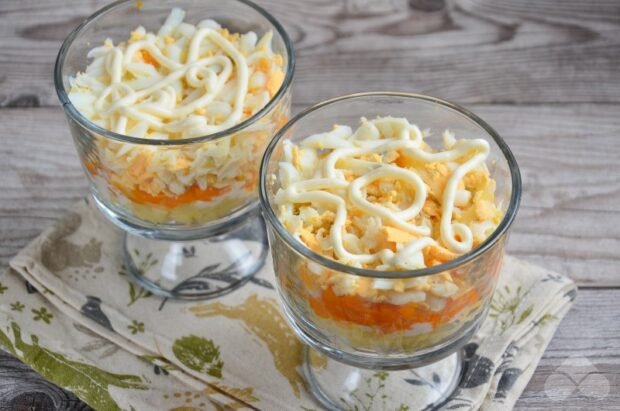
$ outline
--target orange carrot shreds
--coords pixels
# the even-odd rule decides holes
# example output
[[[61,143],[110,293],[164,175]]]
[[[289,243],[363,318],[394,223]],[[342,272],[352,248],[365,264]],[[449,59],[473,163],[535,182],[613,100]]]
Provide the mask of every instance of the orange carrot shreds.
[[[443,310],[436,312],[430,310],[426,304],[416,303],[410,303],[402,305],[398,305],[385,302],[373,302],[356,295],[337,295],[330,287],[323,291],[320,297],[310,298],[310,306],[319,317],[350,322],[358,325],[379,327],[384,333],[410,329],[413,325],[421,323],[430,323],[434,327],[448,322],[464,310],[475,305],[480,298],[474,288],[456,298],[449,298]]]
[[[232,187],[228,186],[222,188],[210,187],[203,190],[197,185],[193,185],[183,193],[177,196],[172,196],[162,193],[155,195],[150,194],[136,187],[132,191],[128,191],[121,186],[116,186],[125,196],[135,203],[157,205],[166,208],[173,208],[184,204],[188,204],[197,201],[209,201],[230,191]]]
[[[140,53],[142,58],[145,63],[152,65],[156,68],[160,68],[160,65],[156,59],[146,50],[141,50]]]

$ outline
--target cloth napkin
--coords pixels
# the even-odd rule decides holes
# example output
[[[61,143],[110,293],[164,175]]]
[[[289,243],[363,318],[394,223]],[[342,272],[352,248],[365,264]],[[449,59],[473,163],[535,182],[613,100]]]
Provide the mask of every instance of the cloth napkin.
[[[120,254],[122,232],[111,224],[87,201],[83,201],[64,218],[33,241],[12,260],[11,269],[0,277],[0,345],[56,384],[72,391],[94,408],[102,410],[208,410],[215,409],[320,410],[306,389],[302,374],[302,348],[279,308],[270,256],[256,279],[231,293],[213,300],[195,302],[164,300],[131,283],[127,277]],[[568,278],[507,256],[488,317],[465,349],[465,374],[457,390],[443,409],[463,409],[510,410],[526,385],[560,321],[569,309],[576,294],[576,286]],[[433,389],[433,381],[413,384],[411,379],[404,379],[400,390],[410,399],[415,390]],[[359,408],[369,407],[361,397]]]

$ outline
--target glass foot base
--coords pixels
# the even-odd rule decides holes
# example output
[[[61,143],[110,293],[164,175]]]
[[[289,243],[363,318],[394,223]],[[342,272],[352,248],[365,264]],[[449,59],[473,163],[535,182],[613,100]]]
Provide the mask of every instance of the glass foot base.
[[[252,279],[254,275],[264,265],[268,252],[267,236],[264,221],[257,212],[224,233],[197,240],[185,241],[173,241],[150,239],[126,233],[123,244],[124,260],[130,278],[144,288],[160,296],[177,299],[206,299],[218,297],[234,290]]]
[[[429,365],[413,369],[398,371],[383,371],[358,368],[335,361],[306,346],[303,370],[310,391],[321,405],[331,411],[351,410],[384,411],[407,411],[436,409],[449,398],[459,383],[462,373],[461,353],[457,352]]]

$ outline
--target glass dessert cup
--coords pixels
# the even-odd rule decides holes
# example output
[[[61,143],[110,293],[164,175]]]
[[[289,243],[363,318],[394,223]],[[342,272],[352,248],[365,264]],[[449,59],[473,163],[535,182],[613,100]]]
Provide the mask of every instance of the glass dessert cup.
[[[291,326],[306,346],[304,370],[310,391],[323,406],[330,410],[351,409],[429,409],[439,406],[454,392],[462,376],[461,349],[475,333],[485,318],[497,282],[509,229],[518,209],[521,191],[521,181],[517,164],[508,146],[488,124],[466,109],[436,98],[404,93],[363,93],[336,98],[316,105],[299,114],[280,130],[267,148],[261,167],[260,194],[262,211],[267,223],[267,229],[282,306]],[[280,186],[278,170],[285,156],[286,142],[298,143],[307,137],[331,129],[334,124],[356,125],[361,117],[371,119],[379,116],[403,117],[432,132],[424,141],[441,146],[441,131],[448,129],[460,137],[483,139],[491,146],[487,163],[491,177],[496,181],[495,202],[503,216],[492,234],[470,251],[442,264],[406,271],[383,271],[349,266],[316,253],[291,234],[279,219],[275,198]],[[358,285],[363,281],[440,283],[447,274],[459,287],[459,292],[447,298],[438,298],[427,291],[424,303],[398,303],[370,301],[359,296],[336,291],[334,284],[323,279],[341,278]]]
[[[263,264],[268,250],[264,223],[258,211],[258,178],[260,161],[268,141],[289,118],[294,60],[292,45],[282,26],[266,11],[247,0],[220,1],[216,0],[151,0],[147,1],[121,0],[106,6],[88,18],[69,35],[61,47],[56,63],[54,75],[56,90],[64,110],[84,170],[89,180],[92,201],[104,215],[124,232],[123,253],[130,276],[142,286],[156,294],[172,298],[203,299],[229,292],[249,281]],[[186,10],[185,22],[194,25],[204,19],[213,19],[232,33],[255,32],[259,38],[271,31],[271,50],[279,56],[281,85],[273,91],[266,104],[250,113],[239,122],[221,131],[178,139],[141,138],[108,130],[91,120],[75,106],[70,95],[73,79],[89,65],[88,53],[109,38],[116,44],[127,40],[139,25],[156,34],[174,7]],[[153,194],[152,185],[163,181],[175,189]],[[151,184],[147,192],[143,184]]]

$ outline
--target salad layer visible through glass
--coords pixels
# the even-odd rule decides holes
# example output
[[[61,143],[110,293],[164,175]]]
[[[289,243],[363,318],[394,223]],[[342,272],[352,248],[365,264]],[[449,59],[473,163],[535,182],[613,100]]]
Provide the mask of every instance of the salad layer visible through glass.
[[[283,85],[287,68],[285,58],[272,49],[273,32],[268,31],[260,37],[254,32],[232,33],[214,20],[206,19],[195,25],[184,22],[185,11],[174,8],[157,32],[150,32],[141,26],[130,32],[126,41],[115,44],[109,39],[88,53],[89,64],[83,71],[69,79],[69,99],[79,113],[101,128],[118,134],[145,140],[139,144],[95,136],[95,148],[83,154],[84,162],[100,196],[141,220],[151,223],[198,225],[227,215],[256,198],[260,158],[269,139],[288,119],[290,101],[285,97],[261,118],[237,132],[211,141],[185,144],[184,140],[223,132],[259,113],[274,97]],[[157,145],[162,140],[179,142],[179,144]]]
[[[479,260],[439,274],[406,278],[382,278],[381,272],[408,271],[444,264],[475,249],[493,233],[505,216],[495,202],[496,183],[487,164],[491,145],[484,139],[461,139],[449,130],[441,130],[443,146],[434,148],[424,140],[433,130],[424,130],[404,118],[379,117],[370,120],[362,117],[358,128],[337,124],[330,130],[293,141],[281,141],[281,155],[273,174],[267,176],[267,185],[277,186],[271,199],[275,215],[294,240],[318,255],[350,267],[376,270],[376,276],[371,278],[329,268],[301,256],[278,240],[272,243],[276,271],[281,281],[285,300],[311,320],[315,327],[345,341],[356,349],[390,352],[411,352],[443,341],[480,315],[492,292],[503,254],[503,240]]]

